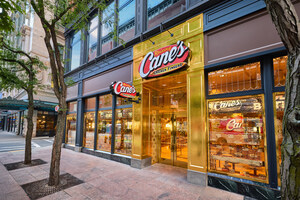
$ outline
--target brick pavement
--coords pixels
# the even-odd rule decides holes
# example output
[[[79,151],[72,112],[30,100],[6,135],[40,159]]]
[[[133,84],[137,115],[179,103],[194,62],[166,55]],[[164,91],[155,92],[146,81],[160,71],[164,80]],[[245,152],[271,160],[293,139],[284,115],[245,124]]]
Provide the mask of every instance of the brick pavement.
[[[159,199],[163,200],[167,199],[174,200],[242,200],[244,196],[209,187],[204,187],[186,182],[186,169],[160,164],[156,164],[141,170],[133,168],[127,165],[93,156],[82,153],[75,152],[64,148],[62,152],[61,169],[61,173],[69,173],[85,182],[85,183],[66,189],[54,194],[45,197],[40,199],[49,200],[82,199],[86,200],[90,199],[125,200],[146,200]],[[33,159],[42,159],[49,163],[46,164],[9,171],[2,164],[23,161],[24,151],[14,152],[0,153],[0,200],[19,200],[30,199],[19,185],[43,179],[48,177],[51,152],[51,147],[38,148],[33,150]]]

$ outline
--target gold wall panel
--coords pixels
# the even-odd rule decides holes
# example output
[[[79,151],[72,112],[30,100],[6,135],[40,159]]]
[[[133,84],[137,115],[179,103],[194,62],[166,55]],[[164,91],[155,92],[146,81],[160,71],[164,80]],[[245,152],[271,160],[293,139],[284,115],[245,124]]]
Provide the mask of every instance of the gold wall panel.
[[[134,158],[141,159],[142,155],[142,136],[141,132],[142,128],[141,129],[142,117],[142,106],[141,102],[140,104],[133,103],[133,119],[132,130],[133,134],[132,143],[132,157]],[[135,84],[136,91],[141,91],[142,87],[142,85],[140,84]]]
[[[142,103],[138,104],[133,103],[133,111],[134,115],[133,124],[133,157],[141,159],[148,156],[154,156],[153,149],[154,145],[153,143],[149,145],[149,135],[152,135],[151,141],[155,138],[155,133],[153,136],[149,123],[155,123],[150,117],[149,111],[143,103],[150,104],[149,103],[149,94],[145,89],[145,94],[143,94],[143,82],[147,82],[146,80],[142,80],[138,71],[139,66],[143,58],[148,52],[152,52],[163,47],[174,44],[180,40],[184,42],[184,44],[190,48],[190,57],[188,61],[187,76],[188,119],[188,168],[194,170],[203,172],[207,171],[207,148],[206,125],[205,87],[204,78],[204,58],[203,35],[203,15],[201,14],[191,19],[190,19],[185,22],[166,31],[158,35],[144,41],[138,44],[133,47],[133,84],[138,91],[142,93]],[[167,78],[175,74],[174,73],[169,75],[159,78]],[[173,33],[174,37],[171,37],[169,32]],[[151,41],[155,42],[154,46]]]
[[[193,170],[205,172],[207,171],[207,150],[206,117],[205,94],[205,90],[204,71],[202,68],[201,70],[188,73],[187,81],[188,83],[187,87],[188,91],[188,122],[189,126],[188,139],[188,168]]]

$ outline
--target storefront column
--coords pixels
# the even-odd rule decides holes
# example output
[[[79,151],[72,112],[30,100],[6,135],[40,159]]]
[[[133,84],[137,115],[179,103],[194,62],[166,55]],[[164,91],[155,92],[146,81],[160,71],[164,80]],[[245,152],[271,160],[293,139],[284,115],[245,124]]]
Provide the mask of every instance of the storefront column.
[[[111,154],[114,154],[115,144],[115,116],[116,100],[116,95],[112,95],[112,123],[111,138]]]
[[[271,83],[272,83],[273,71],[273,65],[272,58],[266,57],[263,61],[263,65],[264,67],[262,68],[264,77],[262,80],[264,81],[263,85],[265,93],[264,97],[265,99],[265,110],[266,128],[266,132],[268,163],[269,183],[272,188],[277,188],[278,183],[277,182],[278,178],[277,176],[276,145],[275,141],[274,116],[273,103],[269,103],[274,101],[273,100],[273,87]]]
[[[77,100],[77,110],[76,127],[76,136],[75,151],[76,151],[80,152],[82,148],[83,138],[83,129],[84,111],[84,107],[82,98],[81,98]]]
[[[22,112],[23,111],[19,111],[18,114],[18,124],[17,128],[18,126],[17,131],[17,135],[20,135],[21,131],[21,126],[22,122],[21,124],[22,117],[21,119],[22,116],[21,114]]]
[[[187,180],[192,183],[207,186],[207,145],[206,122],[206,108],[205,90],[204,73],[204,69],[200,70],[195,72],[188,73],[187,78],[188,86],[188,118],[189,122],[188,135],[188,167]]]
[[[151,157],[147,156],[146,155],[147,149],[146,144],[143,144],[143,134],[146,134],[147,132],[145,129],[143,133],[143,104],[146,97],[145,98],[144,93],[142,90],[142,86],[141,81],[137,81],[137,82],[132,84],[136,87],[136,91],[140,91],[141,93],[142,100],[138,103],[133,103],[133,124],[132,128],[133,132],[132,143],[132,154],[131,165],[133,168],[137,168],[140,169],[148,166],[151,165]]]

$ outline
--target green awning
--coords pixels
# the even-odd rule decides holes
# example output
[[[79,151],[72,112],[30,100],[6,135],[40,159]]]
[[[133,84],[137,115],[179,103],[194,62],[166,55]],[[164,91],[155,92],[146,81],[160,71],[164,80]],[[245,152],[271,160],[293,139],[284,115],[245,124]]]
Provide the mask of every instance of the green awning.
[[[0,109],[3,110],[27,110],[28,108],[28,100],[19,100],[14,98],[8,97],[6,98],[0,99]],[[54,109],[57,104],[57,103],[46,102],[35,100],[34,101],[34,107],[36,110],[47,111],[55,111],[55,109]]]

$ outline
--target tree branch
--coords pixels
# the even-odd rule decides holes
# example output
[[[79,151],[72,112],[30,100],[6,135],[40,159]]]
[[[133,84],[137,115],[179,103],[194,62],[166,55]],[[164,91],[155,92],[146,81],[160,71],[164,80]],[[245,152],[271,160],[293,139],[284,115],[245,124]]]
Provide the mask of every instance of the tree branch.
[[[28,74],[31,74],[32,72],[25,64],[20,61],[15,59],[11,59],[3,58],[0,57],[0,60],[7,62],[13,63],[17,63],[18,64],[22,66],[20,67],[22,67],[26,70]]]
[[[63,11],[57,16],[53,19],[51,24],[52,26],[56,24],[56,22],[57,22],[70,10],[74,7],[76,6],[77,2],[78,1],[75,1],[71,4]]]

